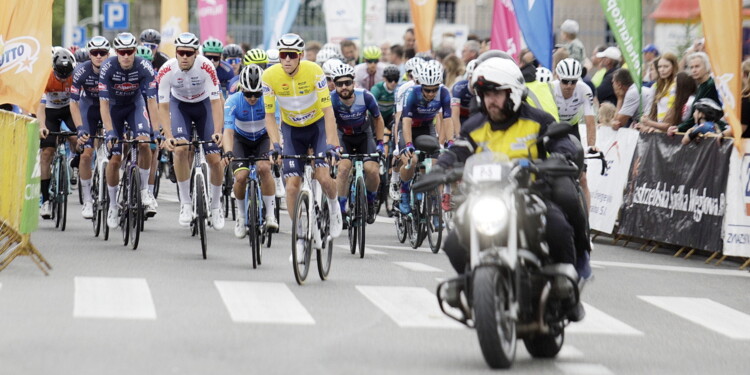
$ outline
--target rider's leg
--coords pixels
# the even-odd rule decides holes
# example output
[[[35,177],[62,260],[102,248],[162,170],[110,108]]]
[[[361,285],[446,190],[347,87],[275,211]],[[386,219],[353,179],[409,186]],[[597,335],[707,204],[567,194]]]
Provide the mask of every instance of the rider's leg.
[[[149,193],[153,195],[155,187],[156,173],[158,167],[159,161],[159,150],[158,145],[155,149],[151,150],[151,154],[152,160],[150,168],[150,172],[148,180],[148,187]]]
[[[81,184],[80,188],[82,189],[83,199],[84,203],[93,201],[91,194],[92,174],[92,160],[94,148],[90,147],[85,147],[80,157],[79,170],[79,175],[81,180]]]
[[[275,219],[274,211],[276,206],[275,187],[275,182],[271,170],[271,163],[268,161],[258,161],[256,166],[261,183],[261,193],[264,204],[266,208],[266,216],[267,220],[272,217]]]
[[[296,204],[296,200],[299,192],[302,178],[298,175],[296,176],[289,176],[285,178],[286,198],[288,213],[291,219],[293,217]]]
[[[206,155],[206,160],[209,166],[210,172],[210,186],[209,188],[211,192],[211,208],[215,209],[219,208],[221,204],[222,186],[224,178],[224,170],[221,164],[221,158],[218,152],[214,152]]]
[[[239,214],[240,218],[246,218],[246,200],[245,192],[247,185],[247,179],[249,175],[249,170],[245,168],[240,169],[235,169],[235,174],[234,172],[235,180],[233,185],[233,189],[237,205],[239,208]]]
[[[41,152],[40,159],[41,185],[41,193],[43,202],[47,202],[49,198],[49,190],[51,175],[51,163],[54,155],[55,149],[54,147],[44,147]],[[52,138],[49,135],[48,138]]]
[[[341,160],[338,165],[337,179],[338,195],[339,204],[341,209],[342,213],[346,212],[346,204],[348,200],[349,192],[349,175],[351,171],[352,165],[351,160]]]

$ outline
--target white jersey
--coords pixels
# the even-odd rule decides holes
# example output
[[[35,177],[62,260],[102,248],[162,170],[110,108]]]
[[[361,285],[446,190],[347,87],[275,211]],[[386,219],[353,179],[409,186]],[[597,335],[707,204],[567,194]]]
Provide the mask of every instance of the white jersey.
[[[573,93],[570,98],[566,99],[563,96],[560,81],[556,80],[551,83],[554,97],[556,103],[558,108],[559,117],[560,121],[568,122],[572,125],[577,125],[583,116],[594,116],[593,103],[593,95],[590,87],[579,79]]]
[[[405,101],[407,91],[412,87],[416,85],[416,81],[412,80],[405,83],[398,87],[395,98],[396,106],[396,112],[402,112]]]
[[[161,68],[157,76],[157,81],[159,86],[158,93],[158,99],[160,103],[165,103],[170,101],[170,95],[181,102],[195,103],[203,101],[208,97],[212,100],[220,98],[220,91],[219,80],[215,69],[211,61],[201,55],[197,55],[193,65],[189,70],[184,71],[179,68],[179,64],[176,58],[169,59]]]

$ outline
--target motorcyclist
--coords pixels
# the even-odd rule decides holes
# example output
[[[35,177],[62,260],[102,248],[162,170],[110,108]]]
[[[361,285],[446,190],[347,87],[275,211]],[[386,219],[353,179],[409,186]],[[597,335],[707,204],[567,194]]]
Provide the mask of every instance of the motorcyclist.
[[[494,57],[479,64],[473,72],[471,83],[481,102],[480,112],[469,118],[462,126],[459,138],[450,149],[452,152],[443,153],[437,163],[444,168],[450,168],[457,162],[462,163],[473,154],[488,150],[506,154],[509,159],[529,158],[542,159],[547,158],[547,152],[567,154],[579,148],[570,138],[562,138],[549,142],[546,146],[538,144],[537,140],[545,134],[549,125],[555,122],[554,118],[549,114],[528,104],[525,100],[524,78],[520,70],[512,60]],[[552,195],[567,195],[576,200],[575,184],[568,184],[549,188],[547,194],[541,194],[547,206],[546,221],[546,238],[552,259],[556,262],[576,264],[576,251],[573,228],[560,206],[553,202]],[[460,228],[456,227],[447,234],[444,249],[453,267],[461,275],[466,273],[469,262],[469,238],[462,238]],[[584,316],[581,304],[568,317],[573,321],[579,320]],[[534,186],[542,186],[543,182],[537,181]]]

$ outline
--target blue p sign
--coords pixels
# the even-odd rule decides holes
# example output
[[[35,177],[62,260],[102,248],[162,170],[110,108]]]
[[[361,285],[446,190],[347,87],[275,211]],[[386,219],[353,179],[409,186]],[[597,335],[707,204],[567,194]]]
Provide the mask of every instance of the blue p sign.
[[[129,28],[129,3],[113,2],[106,2],[103,4],[104,22],[104,30],[125,30]]]
[[[72,41],[73,45],[75,45],[79,47],[85,47],[86,41],[86,27],[82,27],[78,26],[80,27],[74,27],[73,30],[72,37]]]

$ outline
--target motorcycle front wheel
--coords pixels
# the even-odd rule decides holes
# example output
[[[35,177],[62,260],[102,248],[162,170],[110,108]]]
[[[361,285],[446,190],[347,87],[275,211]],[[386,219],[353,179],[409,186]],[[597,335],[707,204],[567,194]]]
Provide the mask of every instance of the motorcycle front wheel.
[[[473,280],[473,306],[475,317],[475,325],[481,349],[486,362],[491,368],[499,369],[506,369],[511,367],[515,356],[517,341],[516,326],[509,313],[511,302],[509,296],[508,283],[504,280],[504,276],[500,269],[496,267],[486,266],[476,269]]]

